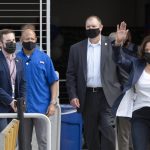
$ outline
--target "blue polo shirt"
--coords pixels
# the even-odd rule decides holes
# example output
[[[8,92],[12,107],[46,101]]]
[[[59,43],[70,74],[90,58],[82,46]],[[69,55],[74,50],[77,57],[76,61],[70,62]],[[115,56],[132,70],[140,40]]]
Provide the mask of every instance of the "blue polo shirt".
[[[55,72],[53,64],[49,56],[37,48],[35,48],[35,49],[30,57],[25,55],[23,51],[21,51],[16,55],[19,57],[23,60],[24,67],[25,71],[26,85],[27,92],[26,105],[26,112],[31,113],[41,113],[45,114],[50,103],[51,99],[51,92],[50,88],[51,84],[57,80],[58,80],[58,78]]]

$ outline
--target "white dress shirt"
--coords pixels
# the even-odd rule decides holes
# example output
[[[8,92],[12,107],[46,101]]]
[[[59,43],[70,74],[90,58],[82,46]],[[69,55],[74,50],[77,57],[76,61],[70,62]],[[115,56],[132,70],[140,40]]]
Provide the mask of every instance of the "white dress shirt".
[[[101,78],[100,64],[101,58],[101,40],[96,44],[92,44],[89,40],[88,38],[87,53],[87,87],[102,87]]]

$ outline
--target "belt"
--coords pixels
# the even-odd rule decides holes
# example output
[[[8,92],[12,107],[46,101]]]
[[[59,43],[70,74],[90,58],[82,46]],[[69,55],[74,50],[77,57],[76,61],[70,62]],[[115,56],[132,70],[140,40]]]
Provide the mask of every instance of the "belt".
[[[102,91],[103,88],[101,87],[88,87],[85,89],[89,92],[93,92],[93,93]]]

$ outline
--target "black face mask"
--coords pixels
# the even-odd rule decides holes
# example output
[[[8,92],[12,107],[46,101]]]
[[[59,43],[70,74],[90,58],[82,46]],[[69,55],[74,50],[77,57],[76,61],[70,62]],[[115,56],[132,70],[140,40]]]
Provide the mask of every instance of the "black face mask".
[[[23,48],[29,51],[33,50],[36,46],[36,43],[32,42],[22,42]]]
[[[146,62],[150,64],[150,53],[149,52],[145,52],[144,55],[144,59],[145,57]]]
[[[86,34],[88,36],[86,37],[93,38],[97,37],[100,33],[100,29],[98,28],[94,29],[90,29],[86,30]]]
[[[12,42],[8,42],[6,43],[6,47],[4,47],[4,49],[7,53],[11,54],[15,52],[16,48],[16,43]]]

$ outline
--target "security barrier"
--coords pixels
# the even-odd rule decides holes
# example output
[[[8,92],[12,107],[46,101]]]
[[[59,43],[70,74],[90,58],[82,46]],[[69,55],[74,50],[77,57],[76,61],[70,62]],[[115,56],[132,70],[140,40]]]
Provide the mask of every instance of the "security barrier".
[[[13,119],[1,133],[0,135],[2,144],[1,148],[4,150],[15,150],[16,146],[17,137],[18,137],[19,121],[15,119]]]
[[[59,96],[59,91],[58,89],[57,97],[56,102],[57,100],[56,113],[52,116],[49,117],[49,119],[46,115],[37,113],[24,113],[24,118],[41,118],[46,121],[45,122],[47,125],[47,149],[45,150],[60,150],[60,132],[61,128],[60,130],[61,122],[61,107],[60,109],[58,94]],[[0,118],[17,118],[17,113],[0,113]],[[56,74],[59,76],[58,72],[56,70]],[[58,85],[59,87],[59,82]],[[1,144],[0,147],[1,149]],[[11,150],[10,148],[9,150]]]
[[[24,113],[24,117],[27,118],[42,118],[45,122],[47,126],[47,141],[48,139],[47,145],[47,149],[45,150],[51,150],[51,122],[49,118],[45,115],[37,113]],[[17,113],[0,113],[0,118],[17,118]],[[3,145],[0,145],[0,149],[2,146]],[[12,149],[5,149],[7,150],[11,150]],[[4,148],[1,150],[5,150]]]

